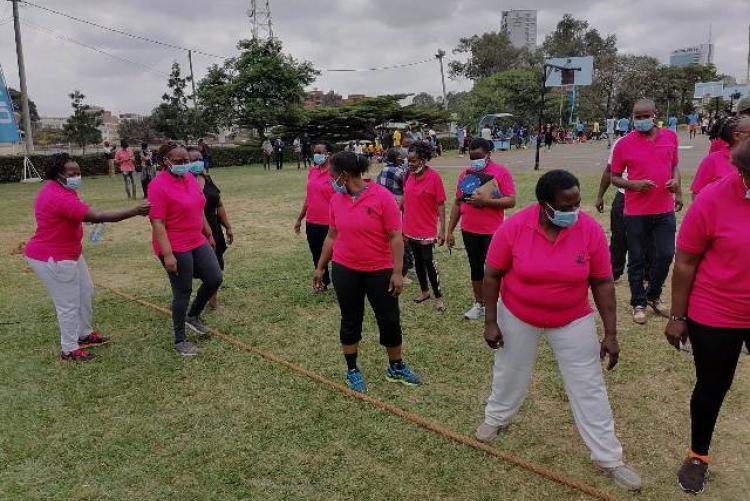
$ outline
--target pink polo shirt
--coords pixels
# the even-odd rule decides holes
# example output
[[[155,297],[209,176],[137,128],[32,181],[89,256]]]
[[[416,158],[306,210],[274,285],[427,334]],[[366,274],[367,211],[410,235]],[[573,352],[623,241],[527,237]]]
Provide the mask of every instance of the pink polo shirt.
[[[460,203],[461,225],[462,230],[468,232],[478,234],[493,234],[502,223],[504,219],[504,209],[487,207],[479,208],[474,207],[466,203]],[[502,196],[508,196],[515,195],[515,191],[513,179],[509,170],[503,166],[490,160],[485,168],[481,172],[494,176],[496,180]],[[457,181],[456,198],[461,199],[463,195],[460,188],[460,185],[465,176],[471,173],[471,170],[467,169],[460,174]]]
[[[66,188],[56,181],[46,181],[37,194],[34,203],[34,211],[36,223],[35,233],[25,246],[24,255],[29,258],[40,261],[48,261],[51,257],[53,261],[78,260],[82,252],[83,223],[85,215],[89,212],[89,206],[81,201],[77,192]]]
[[[333,261],[353,270],[367,272],[393,268],[394,264],[388,233],[401,230],[401,214],[397,203],[391,192],[374,182],[367,180],[367,187],[356,199],[348,194],[334,193],[330,203],[330,226],[338,231],[333,248]]]
[[[660,214],[674,212],[674,195],[666,188],[666,184],[673,176],[673,169],[678,163],[678,143],[676,134],[671,129],[657,129],[657,135],[652,139],[636,131],[631,132],[620,140],[614,148],[612,158],[611,173],[621,175],[626,169],[630,181],[649,179],[655,183],[657,187],[645,192],[638,192],[626,189],[625,198],[624,214],[634,216]]]
[[[699,166],[690,189],[692,193],[697,194],[708,185],[724,177],[729,174],[737,172],[737,169],[731,161],[729,149],[722,149],[708,155],[704,158]]]
[[[327,162],[319,167],[315,165],[309,169],[306,190],[306,198],[307,210],[305,218],[307,222],[320,225],[329,225],[330,203],[331,198],[335,192],[331,184],[331,177]]]
[[[166,228],[169,241],[174,253],[188,252],[208,242],[203,232],[205,197],[195,177],[191,173],[181,177],[173,175],[166,170],[160,172],[148,186],[148,199],[151,203],[150,220],[158,219],[163,221]],[[157,240],[153,238],[153,248],[156,255],[162,255]]]
[[[131,172],[135,170],[134,156],[131,150],[123,150],[121,149],[116,152],[115,156],[115,160],[119,162],[118,166],[121,172]]]
[[[750,328],[750,267],[742,260],[750,246],[750,233],[747,228],[750,217],[750,200],[745,198],[747,190],[739,174],[735,172],[706,187],[695,200],[681,224],[677,240],[677,250],[694,255],[702,255],[689,297],[688,316],[696,322],[713,327],[732,328]]]
[[[437,238],[438,232],[439,206],[447,200],[442,179],[438,172],[427,166],[424,172],[418,176],[411,173],[404,184],[403,206],[404,210],[403,217],[403,234],[410,238],[423,240]]]
[[[578,221],[574,226],[560,231],[556,241],[550,242],[539,222],[540,206],[535,204],[521,210],[509,218],[494,235],[487,256],[487,265],[505,272],[501,282],[501,295],[504,305],[517,317],[528,324],[541,328],[560,328],[593,312],[588,298],[589,278],[599,279],[612,277],[610,255],[604,230],[598,222],[586,213],[580,212]]]

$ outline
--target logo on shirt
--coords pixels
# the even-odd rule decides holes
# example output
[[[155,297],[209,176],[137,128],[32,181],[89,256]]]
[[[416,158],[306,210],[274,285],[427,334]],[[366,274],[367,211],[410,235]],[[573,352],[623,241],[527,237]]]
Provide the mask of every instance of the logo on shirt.
[[[576,261],[575,259],[576,264],[583,265],[584,265],[586,261],[585,257],[586,256],[582,254],[578,254],[576,257]]]

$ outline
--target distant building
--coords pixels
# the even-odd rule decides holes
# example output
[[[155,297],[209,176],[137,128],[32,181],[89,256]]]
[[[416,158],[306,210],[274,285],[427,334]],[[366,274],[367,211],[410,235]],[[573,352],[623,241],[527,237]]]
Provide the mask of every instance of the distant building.
[[[306,92],[303,106],[308,109],[316,108],[322,106],[339,106],[351,104],[361,101],[367,97],[363,94],[351,94],[344,98],[339,94],[338,94],[333,91],[325,92],[315,89],[312,91]]]
[[[713,63],[713,51],[714,47],[712,43],[706,43],[695,46],[678,49],[670,53],[670,66],[675,67],[681,67],[688,66],[692,64],[698,64],[705,65]]]
[[[363,94],[349,94],[346,99],[343,100],[342,104],[353,104],[361,101],[365,99],[367,96]]]
[[[134,113],[123,113],[119,114],[119,121],[124,121],[139,120],[144,118],[144,116],[140,114]]]
[[[514,47],[532,49],[536,48],[537,42],[537,10],[509,10],[507,11],[502,11],[501,31],[509,36],[510,40]]]
[[[102,123],[98,128],[102,134],[102,141],[107,141],[111,143],[115,143],[119,141],[119,135],[118,130],[120,119],[118,116],[100,106],[90,106],[89,112],[94,113],[99,112]]]
[[[38,124],[38,128],[40,129],[59,130],[63,130],[64,126],[67,122],[68,118],[66,117],[40,117]]]

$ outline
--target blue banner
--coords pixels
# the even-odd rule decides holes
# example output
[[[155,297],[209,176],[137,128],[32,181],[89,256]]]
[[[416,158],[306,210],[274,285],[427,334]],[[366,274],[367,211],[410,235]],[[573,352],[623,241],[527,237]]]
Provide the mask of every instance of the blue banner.
[[[17,143],[20,141],[19,132],[16,124],[13,105],[8,92],[2,71],[0,68],[0,143]]]

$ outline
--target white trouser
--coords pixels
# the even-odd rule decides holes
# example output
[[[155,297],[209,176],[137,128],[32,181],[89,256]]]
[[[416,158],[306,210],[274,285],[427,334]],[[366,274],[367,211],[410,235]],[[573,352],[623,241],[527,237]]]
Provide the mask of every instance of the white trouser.
[[[92,315],[93,283],[85,260],[82,255],[77,261],[67,260],[55,261],[50,258],[47,262],[27,258],[27,261],[37,276],[43,281],[51,296],[56,310],[60,331],[62,353],[68,353],[79,348],[78,340],[87,337],[92,331]]]
[[[498,321],[504,340],[504,347],[496,351],[491,395],[488,399],[485,411],[485,423],[495,426],[506,426],[519,409],[527,395],[536,356],[539,339],[543,334],[551,346],[560,370],[578,431],[591,452],[591,459],[604,468],[622,465],[622,447],[615,434],[613,418],[604,383],[600,359],[600,345],[596,334],[593,313],[560,328],[544,329],[529,325],[514,316],[503,304],[498,303]]]

